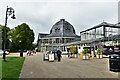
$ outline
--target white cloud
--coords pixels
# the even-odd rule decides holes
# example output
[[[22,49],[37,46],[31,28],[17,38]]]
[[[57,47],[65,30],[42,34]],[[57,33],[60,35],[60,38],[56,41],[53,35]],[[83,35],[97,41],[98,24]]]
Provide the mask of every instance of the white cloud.
[[[108,2],[108,0],[102,1],[104,0],[98,0],[97,2],[93,0],[88,0],[90,1],[84,0],[86,1],[80,0],[64,0],[66,1],[60,0],[54,0],[50,1],[44,0],[46,1],[41,0],[39,1],[35,0],[29,1],[24,0],[18,1],[20,0],[14,1],[16,0],[8,0],[10,1],[3,0],[0,6],[0,14],[4,16],[0,16],[0,24],[4,25],[5,12],[6,8],[7,5],[14,8],[15,9],[15,13],[17,18],[16,20],[8,19],[8,26],[11,28],[13,28],[18,25],[24,22],[25,22],[34,30],[35,34],[35,42],[37,39],[38,33],[43,33],[41,32],[48,33],[52,26],[54,24],[62,18],[66,19],[69,23],[70,22],[75,28],[78,35],[80,31],[85,29],[88,28],[95,26],[97,24],[101,23],[103,20],[107,22],[113,23],[117,23],[118,15],[118,0],[112,0]]]
[[[120,0],[33,0],[35,1],[31,0],[8,0],[10,1],[6,0],[2,0],[2,2],[118,2]]]

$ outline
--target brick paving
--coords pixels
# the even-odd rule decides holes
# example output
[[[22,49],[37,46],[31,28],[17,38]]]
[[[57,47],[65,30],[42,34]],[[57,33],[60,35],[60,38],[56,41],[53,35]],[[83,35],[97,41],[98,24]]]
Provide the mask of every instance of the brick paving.
[[[118,78],[118,74],[117,72],[113,72],[109,71],[108,58],[100,59],[86,60],[82,60],[79,58],[68,58],[67,55],[62,55],[62,59],[61,62],[56,62],[58,61],[53,62],[43,61],[43,55],[42,53],[38,53],[31,56],[24,56],[26,57],[25,60],[20,76],[20,78]]]

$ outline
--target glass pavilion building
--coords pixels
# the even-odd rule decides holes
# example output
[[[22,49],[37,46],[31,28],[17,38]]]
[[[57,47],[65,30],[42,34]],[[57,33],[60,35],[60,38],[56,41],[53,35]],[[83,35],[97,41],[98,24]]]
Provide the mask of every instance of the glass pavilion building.
[[[85,44],[89,45],[95,43],[95,45],[104,45],[109,46],[116,45],[120,45],[120,23],[116,24],[112,24],[105,22],[100,23],[102,24],[97,25],[92,28],[90,28],[86,30],[80,32],[81,39],[81,43],[82,42]]]

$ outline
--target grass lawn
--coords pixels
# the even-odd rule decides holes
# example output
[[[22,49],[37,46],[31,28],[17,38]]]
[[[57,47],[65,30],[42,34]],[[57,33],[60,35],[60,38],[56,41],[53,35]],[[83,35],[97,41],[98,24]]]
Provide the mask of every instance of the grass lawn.
[[[6,57],[7,62],[6,60],[6,62],[2,61],[2,77],[3,79],[2,80],[8,80],[9,78],[13,80],[16,80],[18,79],[21,72],[22,67],[25,59],[24,57]],[[8,79],[6,79],[6,78],[7,78]],[[15,79],[13,79],[13,78],[14,78]]]

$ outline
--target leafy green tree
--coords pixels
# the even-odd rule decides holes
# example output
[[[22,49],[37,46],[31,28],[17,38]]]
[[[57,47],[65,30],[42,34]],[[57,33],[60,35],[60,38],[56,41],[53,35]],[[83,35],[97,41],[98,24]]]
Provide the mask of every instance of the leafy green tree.
[[[13,51],[17,51],[21,49],[21,50],[25,50],[30,49],[32,48],[32,44],[34,40],[34,33],[32,29],[30,29],[30,27],[25,23],[21,23],[23,24],[19,25],[13,29],[10,29],[12,30],[8,33],[9,37],[8,38],[12,40],[12,49]]]
[[[37,46],[37,44],[35,43],[32,44],[32,49],[35,49]]]

